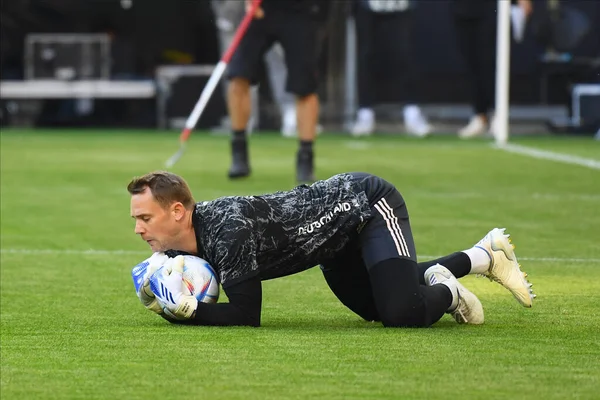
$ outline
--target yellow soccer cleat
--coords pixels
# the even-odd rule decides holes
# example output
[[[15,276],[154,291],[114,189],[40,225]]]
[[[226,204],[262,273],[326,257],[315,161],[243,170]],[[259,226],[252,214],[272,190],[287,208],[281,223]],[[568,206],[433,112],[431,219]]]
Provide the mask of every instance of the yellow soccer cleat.
[[[514,246],[512,245],[508,234],[505,234],[505,229],[494,228],[482,239],[474,246],[483,249],[487,253],[491,260],[489,269],[481,274],[491,280],[497,282],[509,290],[518,301],[525,307],[532,307],[533,299],[537,296],[533,293],[532,284],[527,281],[527,274],[522,272],[514,251]]]

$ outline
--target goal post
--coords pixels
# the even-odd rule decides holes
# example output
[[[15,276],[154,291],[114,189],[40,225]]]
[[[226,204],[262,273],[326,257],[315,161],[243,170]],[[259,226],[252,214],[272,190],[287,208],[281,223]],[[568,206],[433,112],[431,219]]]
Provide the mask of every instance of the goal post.
[[[495,128],[494,137],[496,144],[502,146],[508,142],[509,134],[509,103],[510,67],[510,57],[511,35],[510,29],[511,17],[511,0],[498,0],[497,13],[496,71],[495,110]]]

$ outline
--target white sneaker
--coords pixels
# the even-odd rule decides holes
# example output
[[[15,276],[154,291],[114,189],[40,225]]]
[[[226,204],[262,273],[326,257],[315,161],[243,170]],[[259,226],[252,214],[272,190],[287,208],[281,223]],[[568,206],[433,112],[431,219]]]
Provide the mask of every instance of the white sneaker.
[[[410,135],[418,137],[425,137],[430,134],[432,129],[424,115],[422,113],[419,107],[414,105],[404,107],[404,120],[406,132]]]
[[[285,111],[282,119],[282,123],[281,132],[282,136],[290,138],[297,136],[297,121],[296,112],[295,108],[291,107]]]
[[[375,120],[374,111],[371,109],[363,108],[358,111],[356,121],[353,125],[351,129],[351,135],[357,137],[362,136],[366,136],[370,135],[374,132],[375,126]]]
[[[357,120],[352,127],[351,132],[352,136],[358,137],[363,136],[367,136],[371,135],[374,131],[374,123],[370,122],[360,121]]]
[[[505,229],[494,228],[482,239],[475,246],[487,252],[491,260],[489,270],[480,275],[488,277],[491,281],[495,281],[499,283],[511,292],[516,299],[525,307],[532,307],[533,299],[537,296],[533,293],[532,284],[527,281],[527,274],[521,271],[518,261],[514,252],[514,246],[510,243],[509,235],[504,233]]]
[[[486,132],[486,123],[483,117],[478,115],[474,115],[471,119],[468,125],[458,131],[458,137],[465,139],[470,138],[482,135]]]
[[[459,324],[471,324],[478,325],[484,323],[484,313],[482,305],[478,298],[471,292],[463,286],[447,268],[439,264],[436,264],[425,271],[425,279],[427,286],[431,286],[435,284],[443,284],[449,287],[452,292],[454,298],[453,303],[447,312],[450,313]]]

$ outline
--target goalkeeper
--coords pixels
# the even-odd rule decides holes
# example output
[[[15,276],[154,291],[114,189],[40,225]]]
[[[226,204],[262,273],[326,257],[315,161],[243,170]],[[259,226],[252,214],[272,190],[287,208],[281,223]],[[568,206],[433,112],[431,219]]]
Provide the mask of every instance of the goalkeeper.
[[[172,321],[200,325],[237,326],[261,326],[262,281],[294,274],[319,265],[327,283],[338,299],[349,309],[367,321],[380,321],[385,327],[428,327],[449,312],[459,323],[480,324],[485,320],[480,300],[456,280],[468,274],[482,274],[506,287],[523,306],[531,307],[534,296],[516,260],[512,247],[502,229],[493,229],[473,247],[432,261],[418,263],[405,200],[395,187],[380,177],[363,173],[343,173],[310,185],[301,185],[291,190],[256,196],[230,196],[196,203],[185,180],[175,174],[159,171],[135,178],[127,185],[131,198],[131,215],[135,221],[135,230],[154,252],[165,252],[171,259],[180,254],[192,254],[207,260],[216,271],[229,303],[206,304],[183,294],[181,279],[176,266],[165,283],[170,301],[165,301],[163,294],[140,289],[140,299],[150,309]],[[147,276],[143,287],[148,288]]]

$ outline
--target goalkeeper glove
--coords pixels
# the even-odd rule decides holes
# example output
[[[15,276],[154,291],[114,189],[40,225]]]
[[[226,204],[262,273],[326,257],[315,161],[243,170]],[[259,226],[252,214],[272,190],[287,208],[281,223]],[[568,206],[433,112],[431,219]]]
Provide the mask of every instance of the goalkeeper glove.
[[[162,266],[169,260],[169,257],[163,253],[156,252],[148,259],[134,267],[132,271],[132,275],[137,295],[143,305],[148,309],[158,314],[163,314],[163,309],[158,302],[150,288],[150,277]]]
[[[198,305],[198,301],[194,296],[190,295],[184,294],[183,290],[184,286],[183,281],[183,268],[185,260],[183,256],[180,255],[171,260],[150,278],[150,287],[163,311],[167,315],[172,318],[178,320],[186,320],[192,318]]]

